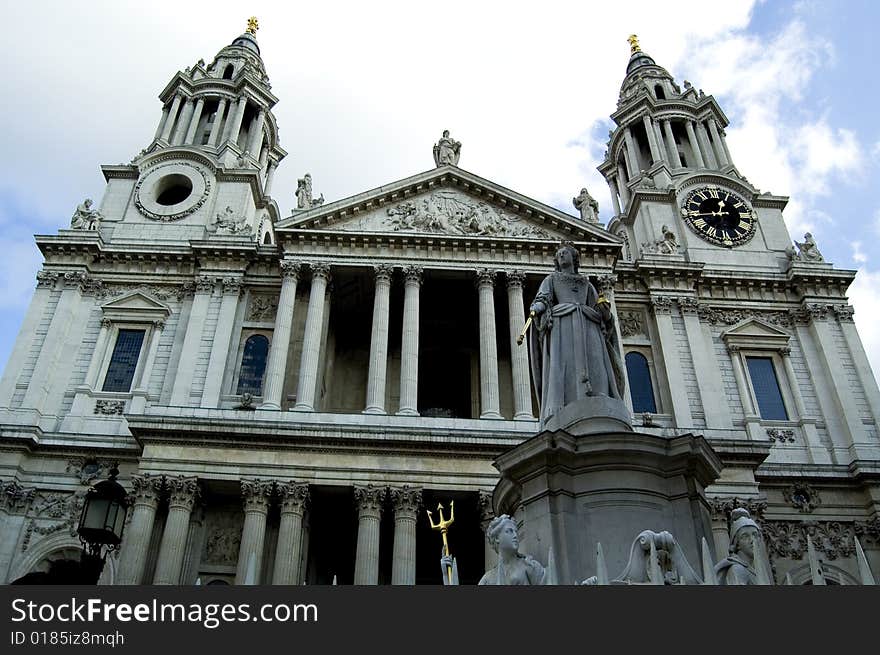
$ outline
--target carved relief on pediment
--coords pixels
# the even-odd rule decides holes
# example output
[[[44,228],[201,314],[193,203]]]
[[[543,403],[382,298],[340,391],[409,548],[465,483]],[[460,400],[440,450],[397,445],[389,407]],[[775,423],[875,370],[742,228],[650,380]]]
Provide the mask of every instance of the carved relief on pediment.
[[[520,217],[499,207],[451,189],[441,189],[376,210],[356,220],[340,224],[334,228],[349,231],[364,231],[426,233],[466,236],[516,237],[552,238],[548,231],[524,220]]]

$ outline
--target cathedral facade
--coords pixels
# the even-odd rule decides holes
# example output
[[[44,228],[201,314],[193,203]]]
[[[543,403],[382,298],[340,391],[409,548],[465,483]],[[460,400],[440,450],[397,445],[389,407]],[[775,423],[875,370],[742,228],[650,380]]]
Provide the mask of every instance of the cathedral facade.
[[[79,556],[76,528],[85,491],[117,462],[131,501],[122,549],[108,558],[101,582],[111,584],[439,584],[441,542],[424,510],[456,512],[449,536],[462,583],[476,583],[495,560],[483,533],[492,517],[511,508],[493,506],[496,458],[540,430],[527,348],[519,344],[528,309],[563,240],[575,244],[581,270],[611,303],[625,375],[625,400],[638,431],[658,435],[703,434],[724,465],[720,477],[707,487],[715,560],[727,555],[730,511],[744,506],[760,524],[776,580],[800,584],[812,580],[806,557],[808,536],[831,583],[857,584],[856,536],[875,572],[880,570],[880,396],[845,294],[856,273],[826,263],[811,235],[793,243],[782,217],[787,198],[763,193],[739,172],[725,142],[726,116],[713,96],[676,81],[631,39],[631,53],[600,170],[610,185],[614,215],[605,227],[586,188],[573,200],[576,216],[538,202],[459,167],[460,144],[446,131],[434,147],[435,168],[338,201],[315,197],[308,174],[298,181],[296,210],[283,217],[272,197],[274,172],[284,157],[272,108],[276,103],[252,25],[214,58],[177,73],[161,93],[162,115],[152,141],[128,164],[102,167],[107,184],[101,203],[82,202],[67,229],[35,237],[45,261],[0,387],[0,583]]]

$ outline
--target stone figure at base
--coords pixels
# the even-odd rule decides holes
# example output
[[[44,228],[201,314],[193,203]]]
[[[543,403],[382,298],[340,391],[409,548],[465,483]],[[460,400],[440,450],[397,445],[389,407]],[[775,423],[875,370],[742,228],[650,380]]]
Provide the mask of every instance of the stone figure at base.
[[[732,511],[730,517],[730,540],[729,555],[715,566],[716,576],[720,585],[757,585],[757,578],[755,563],[754,539],[760,538],[760,528],[745,508],[737,508]]]
[[[702,581],[688,561],[683,551],[671,533],[664,531],[658,533],[650,530],[640,532],[632,543],[629,560],[626,567],[614,581],[615,583],[664,585],[679,584],[702,584]]]
[[[530,556],[520,553],[516,523],[510,515],[504,514],[493,519],[490,523],[486,532],[489,543],[499,557],[496,566],[486,571],[480,580],[478,585],[545,585],[546,569],[542,564]],[[445,555],[441,560],[444,584],[449,584],[447,580],[447,566],[453,567],[453,584],[458,584],[457,564],[454,558]]]
[[[541,426],[562,407],[587,396],[606,396],[620,400],[623,395],[623,378],[616,333],[608,299],[599,294],[586,276],[579,274],[579,253],[570,242],[562,242],[555,255],[555,272],[545,278],[530,308],[536,326],[529,333],[529,349],[533,380],[539,401]]]
[[[71,229],[90,230],[97,230],[103,217],[99,211],[92,209],[93,202],[90,198],[86,198],[83,202],[78,205],[74,214],[71,219]]]
[[[819,263],[824,262],[824,258],[818,248],[815,240],[811,233],[807,232],[804,236],[804,242],[794,242],[798,250],[797,254],[792,258],[809,263]]]

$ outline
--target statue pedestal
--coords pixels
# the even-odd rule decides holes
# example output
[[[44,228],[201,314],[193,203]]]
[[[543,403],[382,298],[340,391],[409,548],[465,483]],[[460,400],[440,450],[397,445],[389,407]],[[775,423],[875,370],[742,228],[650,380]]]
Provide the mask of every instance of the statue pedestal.
[[[624,420],[625,428],[605,430],[620,419],[611,412],[595,418],[574,417],[575,407],[571,413],[563,411],[546,424],[549,428],[500,456],[494,464],[502,475],[492,498],[497,512],[514,514],[524,522],[520,535],[520,550],[546,564],[551,544],[554,551],[559,584],[572,584],[596,574],[596,543],[602,543],[609,577],[614,578],[625,568],[633,539],[643,530],[670,531],[692,564],[700,562],[702,536],[712,545],[710,510],[703,490],[721,474],[722,462],[703,437],[690,434],[674,437],[663,437],[636,432]]]

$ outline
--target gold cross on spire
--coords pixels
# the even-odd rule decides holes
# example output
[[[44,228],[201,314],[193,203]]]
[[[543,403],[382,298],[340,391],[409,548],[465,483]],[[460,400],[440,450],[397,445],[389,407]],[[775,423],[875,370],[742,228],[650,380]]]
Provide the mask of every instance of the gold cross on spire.
[[[630,43],[631,49],[631,55],[641,51],[641,49],[638,41],[638,37],[634,34],[633,34],[628,37],[627,41]]]
[[[255,35],[259,28],[259,24],[258,20],[254,15],[248,19],[247,24],[246,32]]]

